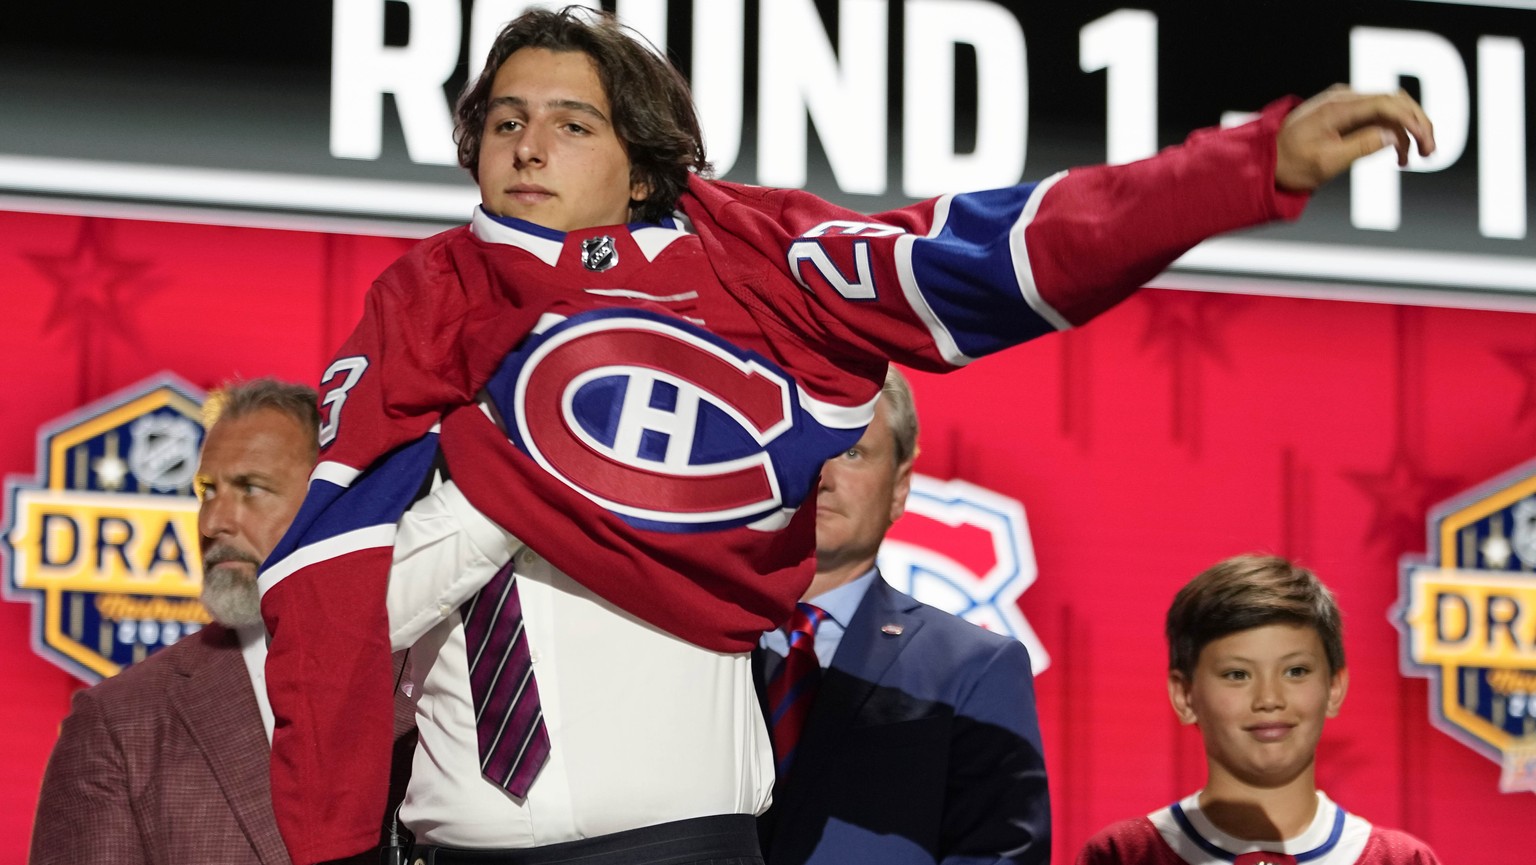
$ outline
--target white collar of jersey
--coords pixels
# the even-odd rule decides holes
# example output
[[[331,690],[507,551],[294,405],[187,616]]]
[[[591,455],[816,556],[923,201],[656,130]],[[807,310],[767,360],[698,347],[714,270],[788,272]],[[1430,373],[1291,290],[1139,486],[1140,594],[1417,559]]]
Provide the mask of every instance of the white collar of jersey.
[[[511,245],[527,251],[551,267],[555,265],[564,246],[565,233],[519,219],[492,215],[478,206],[472,215],[471,230],[477,238],[487,242]],[[621,227],[628,232],[648,261],[652,261],[668,246],[675,241],[691,234],[691,225],[680,214],[667,217],[660,223],[634,223]]]
[[[1265,851],[1285,853],[1308,865],[1348,865],[1355,862],[1365,846],[1371,828],[1369,822],[1345,811],[1334,803],[1321,791],[1317,791],[1318,807],[1312,823],[1299,835],[1281,842],[1253,842],[1234,837],[1217,828],[1200,809],[1198,792],[1172,805],[1152,813],[1148,817],[1168,845],[1189,865],[1221,865],[1232,862],[1243,853]]]

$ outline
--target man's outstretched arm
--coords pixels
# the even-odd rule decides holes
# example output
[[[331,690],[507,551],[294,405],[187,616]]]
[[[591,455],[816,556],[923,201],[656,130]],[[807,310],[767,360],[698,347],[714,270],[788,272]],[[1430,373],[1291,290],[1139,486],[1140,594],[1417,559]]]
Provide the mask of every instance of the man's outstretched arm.
[[[1435,150],[1433,126],[1418,103],[1402,90],[1392,94],[1362,94],[1340,84],[1315,96],[1293,109],[1283,122],[1277,138],[1276,186],[1291,192],[1311,192],[1344,171],[1357,160],[1390,146],[1396,148],[1398,165],[1406,166],[1411,145],[1414,141],[1421,156],[1427,156]]]

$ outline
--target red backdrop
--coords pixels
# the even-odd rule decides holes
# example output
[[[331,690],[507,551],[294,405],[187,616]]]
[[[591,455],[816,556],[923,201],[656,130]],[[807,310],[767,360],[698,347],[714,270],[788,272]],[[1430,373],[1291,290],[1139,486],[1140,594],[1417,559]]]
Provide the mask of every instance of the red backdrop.
[[[1054,662],[1036,681],[1055,812],[1058,861],[1068,861],[1089,833],[1116,819],[1146,812],[1200,786],[1204,763],[1196,732],[1176,726],[1164,694],[1161,614],[1177,585],[1220,557],[1263,549],[1301,558],[1335,588],[1345,610],[1352,687],[1343,712],[1323,736],[1319,781],[1345,807],[1424,837],[1448,863],[1524,863],[1536,796],[1498,793],[1499,767],[1430,726],[1426,682],[1398,672],[1398,636],[1387,616],[1398,594],[1398,558],[1425,550],[1428,506],[1536,456],[1536,320],[1529,314],[1154,290],[1144,293],[1082,331],[1051,338],[946,378],[913,376],[925,433],[918,471],[941,478],[963,478],[1023,501],[1028,510],[1040,577],[1019,602]],[[166,369],[207,388],[234,374],[313,381],[356,318],[367,282],[410,243],[400,239],[0,212],[0,293],[6,301],[0,352],[0,474],[33,474],[37,428],[93,400]],[[8,759],[0,762],[0,857],[23,858],[42,771],[76,681],[30,650],[31,606],[0,602],[0,689],[8,696],[3,731]]]

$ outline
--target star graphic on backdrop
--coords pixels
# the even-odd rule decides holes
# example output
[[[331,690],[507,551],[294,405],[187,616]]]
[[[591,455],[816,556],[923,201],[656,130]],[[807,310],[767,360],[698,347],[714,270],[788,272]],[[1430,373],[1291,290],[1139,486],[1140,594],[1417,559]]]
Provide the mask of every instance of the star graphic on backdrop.
[[[1197,452],[1201,443],[1202,373],[1208,360],[1223,368],[1230,366],[1230,357],[1224,331],[1244,305],[1242,299],[1228,296],[1217,298],[1205,293],[1184,291],[1160,291],[1146,300],[1148,318],[1141,342],[1141,350],[1159,355],[1168,367],[1170,375],[1170,434],[1174,440]]]
[[[98,482],[103,489],[109,491],[117,491],[122,489],[129,470],[126,461],[113,454],[93,460],[92,467],[98,478]]]
[[[1230,296],[1214,299],[1207,293],[1180,291],[1160,291],[1146,301],[1149,313],[1142,341],[1142,348],[1154,348],[1165,357],[1176,363],[1179,358],[1210,357],[1224,366],[1230,361],[1227,347],[1222,337],[1226,326],[1245,304],[1241,298]]]
[[[1394,549],[1402,550],[1422,548],[1425,542],[1425,517],[1431,507],[1454,493],[1460,486],[1455,478],[1429,474],[1415,456],[1399,444],[1386,467],[1382,472],[1345,471],[1344,476],[1374,503],[1374,512],[1366,539],[1370,543],[1384,542]]]
[[[53,285],[56,291],[44,328],[50,332],[63,326],[71,328],[84,338],[100,339],[100,333],[116,332],[135,342],[133,323],[124,302],[126,290],[142,293],[153,290],[159,286],[143,277],[154,262],[144,259],[125,258],[113,248],[110,223],[100,219],[84,218],[72,249],[62,254],[28,253],[24,254]]]
[[[1518,350],[1500,350],[1495,352],[1503,362],[1523,378],[1523,389],[1516,415],[1516,422],[1523,422],[1529,417],[1536,417],[1536,349],[1522,351]]]
[[[1513,552],[1513,548],[1508,539],[1502,535],[1490,535],[1481,542],[1479,550],[1486,564],[1496,569],[1505,569]]]

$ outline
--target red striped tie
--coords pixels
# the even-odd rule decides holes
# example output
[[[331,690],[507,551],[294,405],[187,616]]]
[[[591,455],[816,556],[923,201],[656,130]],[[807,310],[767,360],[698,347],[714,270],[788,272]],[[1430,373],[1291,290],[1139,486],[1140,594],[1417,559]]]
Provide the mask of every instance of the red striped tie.
[[[510,561],[461,609],[476,717],[481,769],[486,778],[520,798],[526,798],[530,786],[550,753],[550,740],[543,718],[512,565]]]
[[[827,612],[809,603],[798,603],[789,623],[788,637],[789,649],[784,661],[771,677],[766,690],[770,713],[770,724],[778,777],[786,776],[815,696],[821,673],[821,666],[815,653],[814,638],[816,629],[828,616]]]

